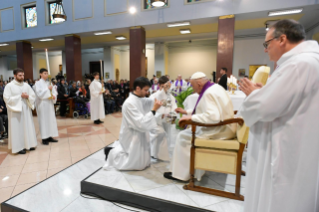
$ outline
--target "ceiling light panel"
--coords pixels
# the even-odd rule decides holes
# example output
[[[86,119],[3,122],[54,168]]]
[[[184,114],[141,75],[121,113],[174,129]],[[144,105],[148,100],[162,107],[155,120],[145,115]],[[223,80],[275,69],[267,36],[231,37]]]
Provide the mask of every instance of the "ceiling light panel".
[[[182,34],[190,34],[191,32],[191,30],[189,29],[181,29],[180,32]]]
[[[301,13],[303,10],[303,8],[301,8],[297,9],[284,10],[278,11],[273,11],[268,13],[268,16],[277,16],[281,15],[294,14]]]
[[[93,34],[95,35],[103,35],[112,34],[112,32],[110,31],[107,31],[103,32],[97,32]]]
[[[43,42],[55,40],[51,38],[47,38],[45,39],[40,39],[39,41]]]
[[[175,23],[167,24],[167,27],[173,27],[186,26],[190,25],[190,22],[182,22],[178,23]]]

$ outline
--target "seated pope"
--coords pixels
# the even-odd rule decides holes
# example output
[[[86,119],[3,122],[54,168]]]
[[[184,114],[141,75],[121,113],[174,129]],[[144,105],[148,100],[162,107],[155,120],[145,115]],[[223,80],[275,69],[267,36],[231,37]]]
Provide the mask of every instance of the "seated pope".
[[[177,108],[175,112],[185,114],[180,120],[190,120],[201,123],[210,124],[214,124],[224,120],[233,118],[234,116],[233,106],[230,98],[224,88],[219,85],[210,82],[204,73],[200,72],[196,72],[191,77],[191,84],[195,92],[199,94],[199,97],[193,110],[189,110],[187,111],[181,108]],[[170,172],[164,173],[164,177],[170,179],[175,180],[188,181],[190,178],[190,154],[192,134],[191,128],[187,128],[179,133],[177,136],[176,143],[173,156],[170,167]],[[231,139],[235,137],[236,131],[236,125],[234,124],[215,127],[196,127],[196,137],[207,139]],[[202,170],[196,170],[195,176],[199,181],[205,172]]]

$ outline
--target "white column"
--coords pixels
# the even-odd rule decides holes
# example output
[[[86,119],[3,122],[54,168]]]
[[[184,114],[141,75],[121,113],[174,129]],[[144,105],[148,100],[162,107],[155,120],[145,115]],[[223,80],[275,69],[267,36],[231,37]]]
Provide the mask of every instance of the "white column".
[[[165,49],[164,43],[155,43],[155,73],[154,73],[156,76],[157,71],[161,71],[162,72],[162,76],[165,75],[165,57],[164,53]]]
[[[111,47],[105,47],[104,50],[104,76],[105,74],[105,73],[109,73],[110,79],[115,79],[114,73],[113,56],[113,52]]]
[[[63,77],[66,72],[66,58],[65,51],[62,51],[62,71]]]

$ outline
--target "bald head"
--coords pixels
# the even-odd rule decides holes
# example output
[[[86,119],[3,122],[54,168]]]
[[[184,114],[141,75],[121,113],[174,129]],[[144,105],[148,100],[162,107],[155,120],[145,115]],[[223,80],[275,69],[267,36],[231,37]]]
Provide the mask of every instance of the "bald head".
[[[207,77],[202,77],[204,78],[195,79],[191,79],[190,81],[195,92],[199,94],[200,94],[200,93],[202,90],[204,86],[208,81]]]

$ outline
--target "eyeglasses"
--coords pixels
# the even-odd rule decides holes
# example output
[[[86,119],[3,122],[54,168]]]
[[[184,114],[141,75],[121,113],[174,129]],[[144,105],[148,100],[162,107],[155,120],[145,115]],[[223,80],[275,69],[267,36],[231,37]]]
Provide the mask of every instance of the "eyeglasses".
[[[265,49],[267,49],[269,45],[272,40],[277,39],[277,37],[275,37],[269,40],[264,42],[263,45]]]

